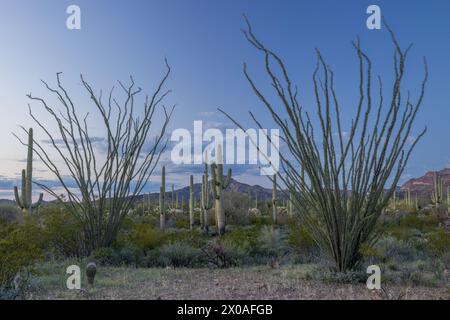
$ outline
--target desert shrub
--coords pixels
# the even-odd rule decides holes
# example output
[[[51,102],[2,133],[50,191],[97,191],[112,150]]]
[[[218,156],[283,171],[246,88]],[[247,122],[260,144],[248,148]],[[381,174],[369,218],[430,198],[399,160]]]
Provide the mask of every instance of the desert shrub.
[[[180,242],[174,242],[172,243],[166,244],[159,248],[158,265],[165,267],[169,266],[174,267],[193,267],[201,265],[201,253],[200,249],[195,248],[190,245],[186,243]]]
[[[103,247],[97,249],[93,252],[91,256],[96,263],[100,265],[111,266],[116,266],[120,264],[120,258],[116,250],[111,247]]]
[[[6,223],[10,223],[17,222],[19,218],[18,218],[21,213],[19,209],[15,206],[11,205],[4,204],[0,205],[0,222]]]
[[[261,247],[264,253],[263,255],[268,259],[271,266],[274,267],[278,267],[283,259],[287,258],[289,251],[289,247],[287,243],[287,235],[285,230],[271,226],[263,226],[258,239]]]
[[[427,237],[428,242],[429,244],[429,248],[433,254],[439,256],[443,256],[446,254],[450,253],[450,234],[446,233],[443,229],[430,233]]]
[[[160,245],[163,241],[163,233],[158,229],[151,224],[144,223],[140,224],[128,220],[125,227],[121,231],[118,236],[115,247],[121,247],[134,246],[141,249],[145,251],[153,249]]]
[[[117,252],[117,256],[119,264],[124,265],[132,265],[136,267],[137,267],[143,264],[144,258],[144,252],[140,248],[130,245],[132,246],[127,246],[122,248]]]
[[[201,249],[208,267],[213,268],[227,268],[237,266],[239,262],[241,256],[236,248],[231,246],[226,243],[219,241],[212,241],[206,245]]]
[[[31,294],[41,289],[38,284],[37,279],[33,275],[34,272],[31,272],[29,268],[24,268],[18,273],[17,273],[12,282],[12,285],[0,285],[0,300],[7,300],[26,299]]]
[[[397,262],[403,262],[414,261],[422,258],[426,255],[424,251],[419,250],[410,242],[403,240],[399,240],[393,237],[389,237],[381,238],[375,247],[381,252],[384,257],[388,258]]]
[[[289,228],[289,232],[288,243],[293,249],[299,253],[308,253],[312,252],[317,249],[317,247],[313,239],[306,228],[302,226],[295,224],[290,224]]]
[[[181,209],[172,208],[167,211],[167,217],[166,226],[167,228],[188,229],[190,228],[189,216],[186,212]]]
[[[195,248],[200,248],[208,241],[209,237],[203,232],[199,230],[192,230],[184,229],[182,230],[168,230],[164,233],[162,241],[163,244],[166,244],[180,242],[188,244]]]
[[[284,255],[288,251],[287,246],[286,234],[282,232],[281,228],[275,228],[272,226],[263,226],[258,239],[261,244],[261,248],[266,251],[268,255],[273,256],[277,256]]]
[[[382,281],[399,285],[412,285],[431,286],[435,286],[438,282],[437,278],[436,278],[432,269],[432,265],[429,261],[420,260],[412,262],[405,262],[399,263],[391,260],[388,264],[381,265],[383,278]]]
[[[57,257],[78,257],[85,256],[87,252],[84,241],[84,232],[81,223],[71,214],[66,211],[63,207],[57,206],[48,206],[42,208],[40,214],[45,234],[49,242],[49,252]]]
[[[13,280],[17,273],[31,267],[36,262],[44,258],[44,251],[47,245],[46,239],[41,228],[37,224],[27,219],[23,224],[19,225],[15,224],[4,224],[0,225],[0,287],[9,288],[13,285]]]
[[[250,224],[254,226],[261,227],[265,225],[271,225],[272,223],[272,217],[268,215],[258,214],[260,215],[250,215],[249,220]]]
[[[367,280],[367,274],[362,270],[350,270],[346,272],[337,272],[332,269],[325,267],[320,266],[311,270],[306,273],[306,279],[314,280],[323,282],[327,283],[350,284],[354,284],[365,283]]]
[[[224,194],[224,210],[227,221],[228,224],[244,225],[249,223],[249,205],[248,196],[244,194],[235,192],[228,192]]]
[[[256,226],[245,226],[238,228],[232,229],[227,233],[221,237],[222,242],[226,245],[232,248],[241,248],[247,251],[249,255],[259,254],[263,253],[263,249],[261,248],[261,244],[258,238],[260,233],[260,228]]]

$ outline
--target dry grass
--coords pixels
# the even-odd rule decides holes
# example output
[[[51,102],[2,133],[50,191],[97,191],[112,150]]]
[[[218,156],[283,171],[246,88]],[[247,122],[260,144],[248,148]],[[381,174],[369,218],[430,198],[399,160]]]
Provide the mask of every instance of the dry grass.
[[[47,265],[39,268],[38,284],[41,289],[31,295],[30,299],[204,299],[355,299],[450,299],[450,292],[445,288],[413,287],[389,287],[383,292],[374,292],[367,289],[364,284],[359,285],[341,284],[326,284],[316,281],[306,280],[305,276],[311,266],[305,265],[288,268],[272,269],[268,267],[248,268],[236,268],[221,270],[199,269],[144,269],[122,268],[99,268],[94,287],[88,288],[86,279],[82,279],[82,290],[69,290],[64,286],[67,278],[64,265]]]

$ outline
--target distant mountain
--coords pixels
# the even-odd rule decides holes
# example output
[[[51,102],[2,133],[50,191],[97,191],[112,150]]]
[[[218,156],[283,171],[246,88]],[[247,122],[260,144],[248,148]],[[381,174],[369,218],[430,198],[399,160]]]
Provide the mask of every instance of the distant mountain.
[[[401,186],[400,190],[405,191],[409,188],[412,194],[416,193],[422,197],[426,197],[431,196],[431,194],[434,189],[434,171],[431,171],[418,178],[414,178],[409,180]],[[436,171],[443,181],[444,187],[443,191],[445,195],[447,186],[450,186],[450,168],[446,168],[440,171]]]
[[[230,184],[225,191],[228,192],[236,192],[246,194],[250,193],[254,200],[257,196],[259,200],[268,200],[272,198],[272,190],[258,185],[250,185],[231,179]],[[189,197],[189,185],[180,189],[173,190],[176,198],[177,193],[180,202],[182,198],[187,201]],[[196,199],[199,199],[201,192],[201,183],[194,183],[194,195]],[[166,192],[166,197],[167,201],[171,201],[172,193],[170,184],[166,184],[167,191]],[[278,191],[277,196],[280,200],[284,200],[286,197],[282,191]],[[160,193],[150,193],[150,198],[154,200],[158,199]],[[137,196],[137,201],[143,200],[144,195]],[[149,196],[147,193],[145,197]]]
[[[0,205],[16,206],[14,205],[16,204],[15,201],[6,199],[0,199]]]

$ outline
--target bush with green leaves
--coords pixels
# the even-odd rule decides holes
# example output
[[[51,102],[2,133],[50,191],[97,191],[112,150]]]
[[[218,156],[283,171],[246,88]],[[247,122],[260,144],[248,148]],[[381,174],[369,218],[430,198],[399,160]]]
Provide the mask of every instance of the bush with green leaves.
[[[120,258],[117,251],[111,247],[103,247],[95,250],[91,255],[93,260],[99,265],[110,266],[116,266],[120,264]]]
[[[195,248],[190,245],[186,243],[180,242],[174,242],[172,243],[166,244],[160,247],[158,251],[159,255],[157,259],[159,265],[164,267],[168,267],[168,266],[177,268],[182,267],[194,267],[202,265],[202,258],[201,251],[197,248]]]
[[[242,193],[234,192],[224,192],[224,210],[227,221],[227,224],[245,225],[249,223],[249,203],[248,196]]]
[[[84,240],[83,229],[80,222],[62,206],[59,205],[43,206],[40,211],[40,215],[45,234],[49,242],[49,252],[58,258],[73,257],[82,257],[86,255],[87,251]]]
[[[44,259],[45,249],[48,245],[46,238],[40,226],[34,221],[30,219],[26,219],[24,223],[20,225],[16,224],[0,224],[0,287],[9,288],[13,286],[13,279],[21,271],[31,268],[36,262]]]
[[[1,206],[0,204],[0,221],[4,223],[10,223],[18,221],[19,217],[21,214],[21,212],[17,206],[10,205],[6,204],[2,204]]]
[[[134,246],[139,248],[144,251],[147,251],[155,248],[161,245],[164,239],[164,235],[154,224],[144,223],[137,223],[129,219],[124,223],[124,226],[120,232],[116,241],[115,244],[116,247],[130,246]]]

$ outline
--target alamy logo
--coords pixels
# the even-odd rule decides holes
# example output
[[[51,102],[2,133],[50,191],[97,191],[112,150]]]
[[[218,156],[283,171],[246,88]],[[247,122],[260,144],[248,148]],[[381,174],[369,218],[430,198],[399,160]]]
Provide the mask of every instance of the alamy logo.
[[[377,289],[377,290],[381,289],[381,271],[379,266],[375,265],[371,265],[367,267],[367,274],[371,274],[370,275],[367,280],[366,285],[369,290],[372,290]]]
[[[71,5],[67,7],[66,13],[70,15],[66,18],[66,27],[70,30],[80,30],[81,28],[81,10],[79,6],[75,5]]]
[[[225,137],[221,130],[216,128],[209,128],[203,131],[203,121],[194,121],[193,135],[188,129],[179,128],[172,131],[171,140],[176,143],[171,152],[171,161],[175,164],[202,164],[207,159],[212,162],[223,163],[230,165],[236,164],[243,165],[260,165],[260,175],[272,175],[277,173],[279,169],[279,129],[273,129],[255,129],[251,128],[244,131],[239,128],[225,130]],[[222,147],[225,152],[225,158],[222,157],[222,152],[218,152]],[[204,141],[208,143],[204,149],[203,147]]]
[[[81,289],[81,271],[79,266],[75,265],[71,265],[67,267],[66,272],[66,273],[70,275],[67,279],[66,284],[67,288],[70,290],[74,290],[74,289],[78,290]]]

